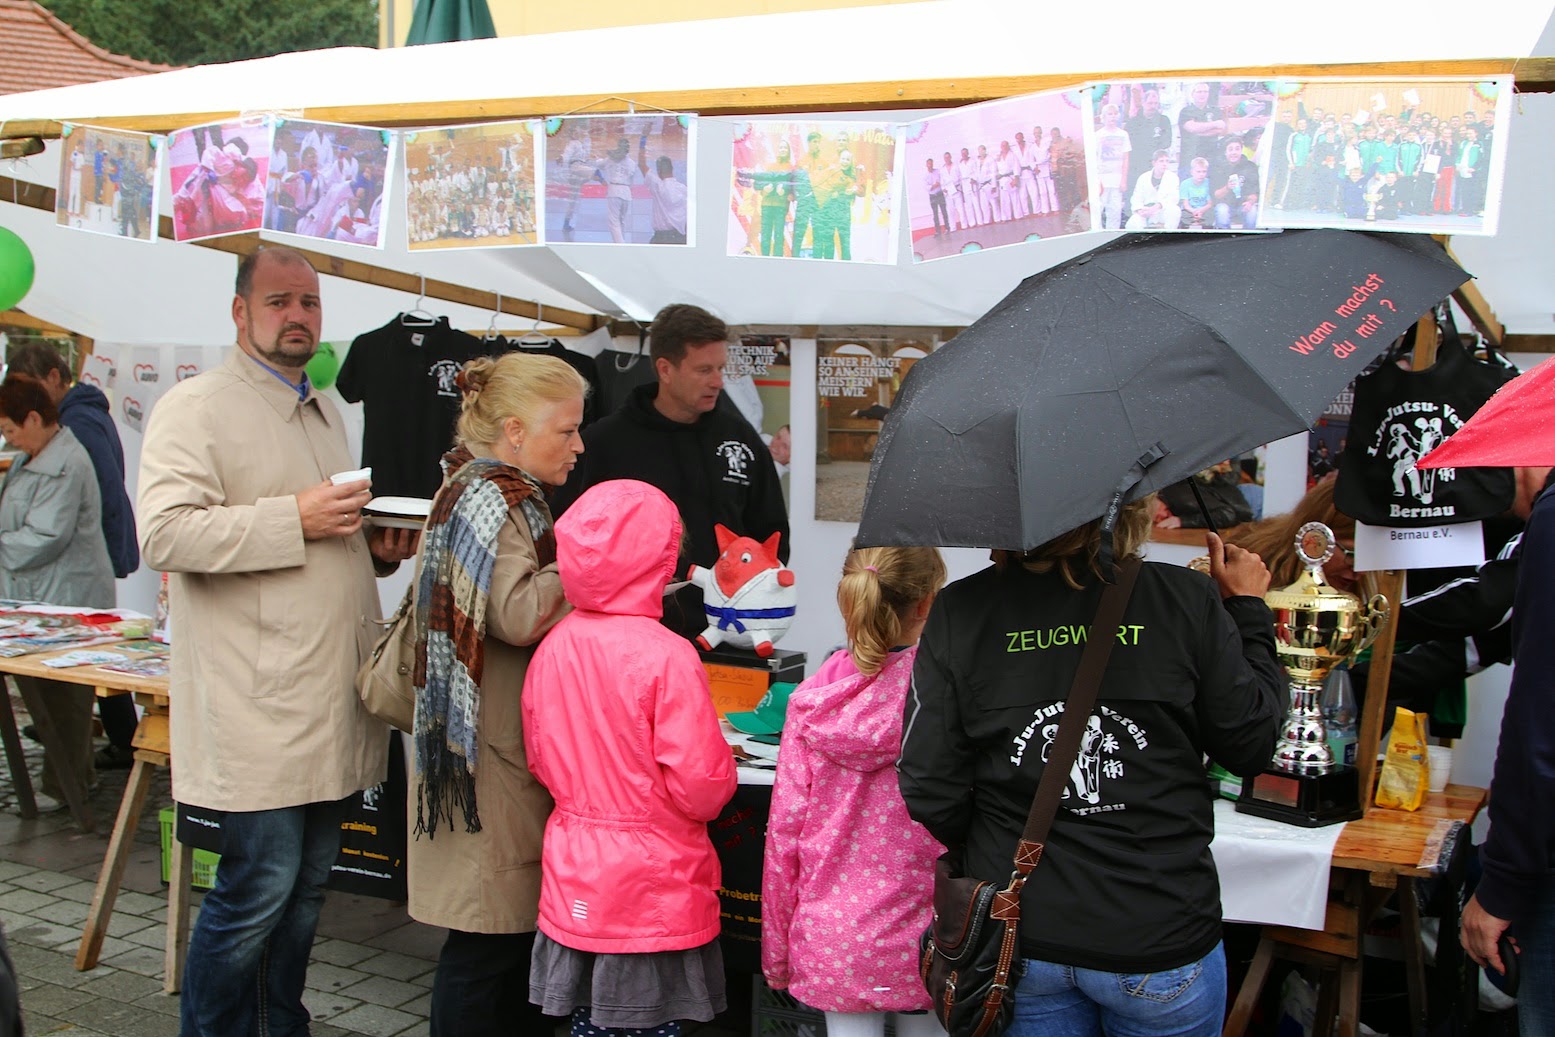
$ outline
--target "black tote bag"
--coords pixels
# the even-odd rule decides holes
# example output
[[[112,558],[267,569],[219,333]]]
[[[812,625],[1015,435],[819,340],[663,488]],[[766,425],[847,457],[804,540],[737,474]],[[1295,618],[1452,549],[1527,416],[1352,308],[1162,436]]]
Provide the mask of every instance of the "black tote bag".
[[[1348,436],[1340,461],[1334,502],[1341,511],[1370,526],[1412,527],[1482,520],[1507,511],[1515,496],[1514,471],[1506,468],[1415,469],[1414,463],[1463,425],[1517,371],[1492,354],[1489,361],[1479,361],[1467,350],[1450,316],[1434,365],[1422,371],[1406,371],[1389,362],[1355,380],[1353,408]]]

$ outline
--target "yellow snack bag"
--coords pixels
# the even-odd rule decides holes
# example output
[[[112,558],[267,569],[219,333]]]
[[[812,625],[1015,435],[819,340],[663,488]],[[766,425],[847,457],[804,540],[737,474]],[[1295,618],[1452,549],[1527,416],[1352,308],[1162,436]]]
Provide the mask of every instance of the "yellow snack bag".
[[[1429,786],[1429,766],[1427,748],[1427,713],[1419,713],[1398,707],[1383,762],[1375,798],[1377,806],[1413,811],[1421,806]]]

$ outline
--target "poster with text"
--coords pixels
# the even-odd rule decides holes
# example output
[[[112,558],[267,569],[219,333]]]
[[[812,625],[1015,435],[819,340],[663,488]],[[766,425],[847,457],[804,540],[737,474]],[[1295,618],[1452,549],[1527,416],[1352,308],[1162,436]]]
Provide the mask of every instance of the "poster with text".
[[[906,127],[905,169],[906,201],[914,261],[923,261],[1091,230],[1089,210],[1084,206],[1088,184],[1080,90],[1067,90],[1035,94],[965,107]]]
[[[746,334],[729,344],[727,365],[724,371],[724,391],[757,430],[768,447],[780,478],[786,507],[790,502],[790,472],[792,461],[791,409],[791,343],[788,335]]]
[[[939,347],[937,336],[928,332],[918,334],[902,329],[822,329],[817,338],[817,387],[815,519],[825,521],[858,522],[861,516],[869,469],[882,425],[889,413],[903,379],[913,364]]]
[[[1267,225],[1275,227],[1322,227],[1443,234],[1494,235],[1498,223],[1512,89],[1510,80],[1414,80],[1279,81],[1269,169]]]
[[[176,131],[168,139],[167,158],[170,174],[174,239],[181,242],[260,230],[264,219],[266,186],[268,182],[272,123],[267,119],[252,121],[239,120],[209,124]]]
[[[61,166],[56,195],[56,223],[62,227],[152,243],[157,237],[157,193],[160,187],[160,160],[166,141],[165,137],[65,123],[62,128]]]
[[[897,177],[900,130],[895,125],[833,122],[754,121],[736,124],[733,143],[727,255],[817,259],[870,263],[894,263],[897,258]]]
[[[539,120],[529,120],[479,125],[416,130],[403,134],[407,190],[407,246],[410,251],[538,245],[540,220],[537,181],[541,137]]]
[[[382,249],[383,233],[393,175],[394,150],[391,132],[377,128],[296,120],[276,121],[266,191],[265,228],[270,231]]]
[[[1141,231],[1243,231],[1263,228],[1260,165],[1268,154],[1267,130],[1276,100],[1270,83],[1254,80],[1137,80],[1094,84],[1084,92],[1090,110],[1087,158],[1095,229]]]
[[[651,112],[646,114],[559,117],[545,120],[543,150],[544,189],[543,220],[545,243],[686,245],[694,243],[695,235],[695,115]]]

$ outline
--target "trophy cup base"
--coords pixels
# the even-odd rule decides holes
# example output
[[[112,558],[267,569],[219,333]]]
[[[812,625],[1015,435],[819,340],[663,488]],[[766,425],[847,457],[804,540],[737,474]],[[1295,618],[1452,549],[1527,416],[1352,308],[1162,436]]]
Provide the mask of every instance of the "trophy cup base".
[[[1235,805],[1236,811],[1304,827],[1321,827],[1363,817],[1359,794],[1358,771],[1352,766],[1340,765],[1325,774],[1303,775],[1271,768],[1244,781],[1241,794]]]

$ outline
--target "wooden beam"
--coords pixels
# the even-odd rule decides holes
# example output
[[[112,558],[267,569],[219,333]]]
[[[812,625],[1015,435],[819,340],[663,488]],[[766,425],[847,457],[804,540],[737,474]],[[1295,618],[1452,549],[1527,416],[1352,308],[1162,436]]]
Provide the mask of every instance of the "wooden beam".
[[[1501,349],[1506,352],[1513,353],[1555,353],[1555,334],[1514,334],[1506,335],[1501,344]]]
[[[1464,60],[1302,64],[1202,69],[1111,70],[999,77],[972,77],[644,92],[632,95],[636,105],[711,115],[757,115],[782,113],[951,107],[1095,81],[1127,79],[1272,79],[1445,77],[1515,75],[1521,91],[1555,92],[1555,58],[1488,58]],[[386,127],[438,125],[550,116],[587,107],[594,113],[626,110],[626,101],[602,102],[598,95],[556,95],[307,108],[307,119]],[[232,110],[108,116],[85,112],[66,115],[64,121],[146,132],[163,132],[233,118],[241,114]],[[4,128],[8,136],[60,137],[62,122],[51,119],[10,120]]]
[[[308,258],[319,273],[495,312],[498,307],[498,294],[447,282],[421,278],[417,275],[288,245]],[[542,307],[536,303],[502,294],[500,312],[588,332],[609,322],[607,317],[556,307]],[[56,189],[0,176],[0,201],[14,196],[16,203],[50,212],[56,209]],[[261,241],[257,234],[250,233],[187,243],[240,256],[251,254],[270,243]],[[165,240],[173,237],[171,217],[160,218],[160,234]]]
[[[26,329],[50,335],[76,337],[76,333],[68,329],[37,318],[18,309],[0,311],[0,326]]]

